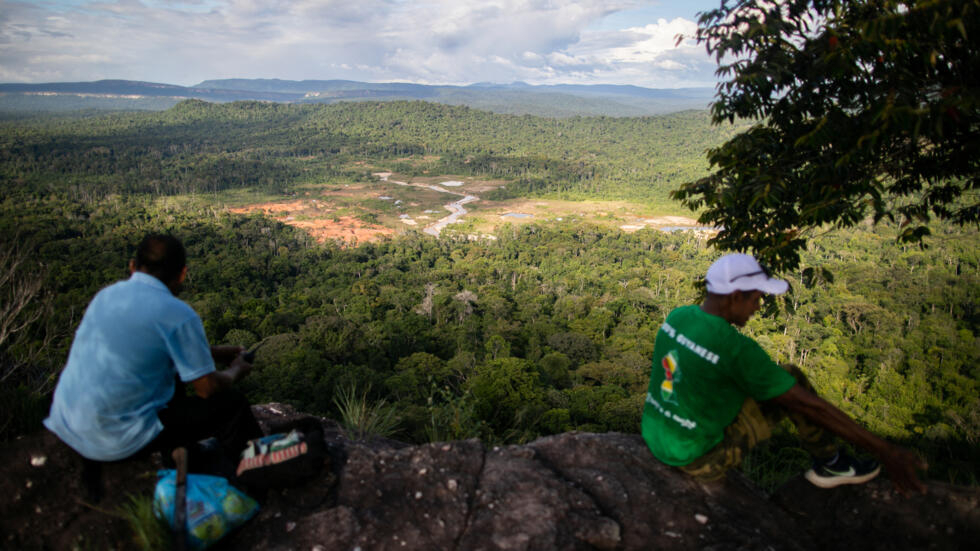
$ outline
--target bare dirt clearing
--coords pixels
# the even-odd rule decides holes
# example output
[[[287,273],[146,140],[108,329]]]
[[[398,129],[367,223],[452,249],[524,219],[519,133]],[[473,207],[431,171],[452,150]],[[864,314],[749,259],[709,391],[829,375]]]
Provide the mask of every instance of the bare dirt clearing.
[[[233,213],[248,214],[258,212],[271,216],[277,220],[305,231],[320,243],[330,240],[339,241],[350,246],[375,241],[396,233],[393,229],[380,225],[368,224],[357,218],[349,215],[341,216],[329,214],[335,210],[327,203],[313,199],[274,203],[262,203],[239,208],[228,209]]]
[[[393,229],[382,226],[366,224],[358,219],[350,216],[344,216],[335,221],[326,219],[293,221],[286,223],[307,231],[319,242],[324,242],[328,240],[338,240],[350,245],[356,245],[364,243],[377,241],[384,237],[390,236],[396,233]]]
[[[500,188],[506,185],[506,182],[502,180],[475,180],[471,178],[449,175],[434,177],[416,177],[408,179],[408,183],[415,184],[443,186],[452,191],[464,191],[470,194],[480,194]],[[399,180],[398,176],[394,176],[393,180]],[[387,173],[390,177],[392,173]],[[448,182],[452,183],[447,185]]]
[[[698,227],[698,222],[694,219],[682,216],[664,216],[644,215],[650,208],[640,204],[622,201],[594,201],[586,202],[536,199],[517,199],[505,201],[483,201],[474,204],[474,214],[470,218],[476,228],[482,231],[490,231],[502,224],[518,224],[556,222],[571,220],[580,220],[617,228],[623,231],[631,232],[646,228],[659,228]]]
[[[375,181],[338,185],[327,185],[306,190],[304,198],[257,203],[228,209],[235,213],[262,213],[307,232],[319,242],[333,240],[352,245],[375,241],[398,233],[421,230],[437,236],[442,228],[456,221],[463,223],[466,231],[492,235],[499,227],[509,224],[543,223],[579,220],[630,232],[646,228],[673,229],[695,228],[699,224],[693,218],[675,215],[657,216],[649,206],[625,201],[595,201],[587,202],[546,199],[520,199],[497,201],[482,199],[480,195],[503,186],[506,182],[498,180],[480,180],[452,175],[409,177],[389,172],[377,172]],[[465,209],[458,205],[461,201],[469,204]]]

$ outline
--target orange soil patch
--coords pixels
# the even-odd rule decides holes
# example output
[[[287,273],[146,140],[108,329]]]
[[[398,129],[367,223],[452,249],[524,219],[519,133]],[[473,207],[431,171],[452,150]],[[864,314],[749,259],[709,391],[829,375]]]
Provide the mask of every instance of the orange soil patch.
[[[395,234],[394,230],[381,226],[366,224],[352,216],[341,217],[335,222],[331,219],[286,221],[285,223],[304,230],[311,234],[319,243],[329,240],[341,241],[349,245],[354,245],[377,241],[382,238]]]
[[[351,216],[334,217],[328,214],[332,209],[321,203],[315,205],[313,201],[298,200],[284,203],[265,203],[229,209],[232,213],[243,214],[258,212],[272,216],[279,221],[305,231],[321,243],[329,240],[340,241],[348,245],[355,245],[379,240],[395,233],[392,229],[378,225],[367,224],[360,220]],[[303,215],[302,221],[293,218],[297,215]]]

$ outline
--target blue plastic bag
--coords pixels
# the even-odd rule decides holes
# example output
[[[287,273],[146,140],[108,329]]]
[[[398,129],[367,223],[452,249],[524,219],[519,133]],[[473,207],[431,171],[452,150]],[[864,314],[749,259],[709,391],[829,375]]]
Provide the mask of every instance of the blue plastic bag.
[[[205,549],[216,542],[227,533],[244,523],[257,513],[259,507],[256,501],[229,484],[225,478],[200,474],[188,474],[186,489],[186,529],[188,546],[195,550]],[[176,470],[158,470],[158,481],[155,489],[153,506],[156,517],[164,519],[173,530],[174,523],[176,484]]]

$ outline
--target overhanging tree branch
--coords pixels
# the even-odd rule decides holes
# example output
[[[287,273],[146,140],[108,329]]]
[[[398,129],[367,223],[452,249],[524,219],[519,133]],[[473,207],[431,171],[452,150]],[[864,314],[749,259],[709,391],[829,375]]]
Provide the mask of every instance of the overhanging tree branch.
[[[700,222],[724,227],[713,242],[724,249],[752,250],[775,270],[796,268],[807,230],[828,224],[849,227],[867,218],[899,220],[905,227],[899,239],[918,242],[929,233],[925,225],[933,216],[962,224],[980,222],[980,83],[980,0],[786,0],[739,0],[723,2],[720,8],[701,15],[697,38],[719,62],[718,74],[724,77],[711,111],[716,124],[741,118],[760,121],[749,130],[708,153],[713,172],[707,177],[684,184],[672,195],[693,209],[703,208]]]

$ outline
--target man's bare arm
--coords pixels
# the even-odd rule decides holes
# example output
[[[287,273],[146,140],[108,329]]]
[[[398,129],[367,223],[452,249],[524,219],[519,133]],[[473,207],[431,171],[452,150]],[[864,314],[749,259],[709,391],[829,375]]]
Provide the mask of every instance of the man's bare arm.
[[[207,398],[224,388],[229,386],[246,375],[251,370],[252,365],[245,360],[240,353],[231,360],[229,368],[219,371],[215,371],[192,381],[195,392],[199,397]]]
[[[212,357],[216,363],[219,363],[227,365],[232,363],[235,359],[245,351],[244,347],[233,345],[219,345],[210,347]]]
[[[909,450],[890,443],[863,428],[842,411],[822,398],[795,384],[789,391],[772,399],[773,402],[789,410],[799,412],[815,423],[875,455],[884,466],[897,489],[907,496],[912,490],[925,494],[926,488],[918,478],[915,471],[927,469],[926,462]]]

